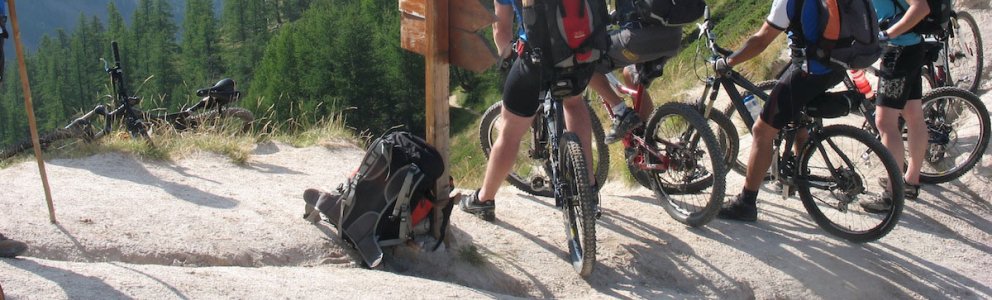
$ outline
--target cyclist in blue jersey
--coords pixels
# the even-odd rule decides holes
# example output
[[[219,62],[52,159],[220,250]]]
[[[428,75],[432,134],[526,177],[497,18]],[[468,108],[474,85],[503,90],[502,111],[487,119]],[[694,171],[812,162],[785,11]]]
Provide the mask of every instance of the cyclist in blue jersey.
[[[726,74],[731,68],[760,54],[783,31],[787,32],[792,52],[792,66],[779,78],[752,129],[753,138],[744,187],[740,193],[717,214],[719,218],[753,222],[757,220],[756,202],[758,191],[772,160],[772,143],[779,131],[797,116],[804,105],[830,88],[841,82],[845,75],[842,71],[834,70],[827,63],[813,57],[808,57],[804,48],[798,45],[812,45],[817,42],[822,33],[813,19],[821,17],[817,14],[820,1],[774,0],[770,14],[760,29],[743,44],[742,48],[725,58],[720,59],[713,65],[718,75]],[[803,21],[802,28],[789,27],[791,23],[799,21],[801,16]],[[795,7],[799,2],[803,3],[803,7]],[[802,30],[801,34],[797,34],[794,30]],[[806,40],[800,40],[801,35]]]
[[[911,31],[913,27],[927,16],[931,10],[926,0],[873,0],[881,29],[879,36],[880,40],[889,42],[883,51],[880,76],[876,101],[876,124],[880,133],[882,142],[895,158],[901,169],[905,168],[905,196],[908,200],[917,198],[919,191],[919,177],[929,138],[923,114],[921,69],[926,64],[927,48],[921,36]],[[886,194],[883,198],[861,203],[863,208],[871,212],[888,212],[891,208],[891,198]],[[899,124],[900,115],[904,119],[907,130],[907,141],[910,159],[906,163],[902,134]],[[889,185],[887,181],[881,181],[880,184]]]

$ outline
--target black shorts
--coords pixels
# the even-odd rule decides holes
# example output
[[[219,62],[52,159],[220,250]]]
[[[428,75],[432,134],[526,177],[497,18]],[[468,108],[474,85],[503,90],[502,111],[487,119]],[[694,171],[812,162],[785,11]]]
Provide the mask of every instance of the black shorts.
[[[878,84],[877,105],[900,110],[904,108],[907,100],[922,99],[922,68],[926,61],[928,49],[924,43],[908,46],[889,46],[884,49],[882,58],[880,79]]]
[[[521,117],[529,117],[534,116],[543,99],[544,93],[551,86],[552,82],[568,82],[569,88],[564,95],[571,96],[580,94],[586,87],[593,72],[595,64],[589,64],[567,71],[541,67],[530,62],[526,54],[515,61],[507,74],[503,90],[503,107],[510,112]]]
[[[812,75],[805,72],[793,64],[779,79],[772,91],[769,100],[765,104],[761,113],[761,119],[776,129],[782,129],[790,122],[794,121],[806,104],[843,80],[845,73],[836,70],[824,75]]]

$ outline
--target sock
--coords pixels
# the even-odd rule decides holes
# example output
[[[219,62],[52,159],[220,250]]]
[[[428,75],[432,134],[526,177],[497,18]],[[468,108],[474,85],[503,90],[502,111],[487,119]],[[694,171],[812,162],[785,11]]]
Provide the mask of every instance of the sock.
[[[743,188],[741,194],[741,198],[742,202],[751,205],[756,205],[756,200],[758,193],[758,191],[750,191],[745,188]]]
[[[620,102],[619,104],[613,106],[611,109],[616,117],[618,118],[622,116],[625,111],[627,110],[627,106],[624,102]]]

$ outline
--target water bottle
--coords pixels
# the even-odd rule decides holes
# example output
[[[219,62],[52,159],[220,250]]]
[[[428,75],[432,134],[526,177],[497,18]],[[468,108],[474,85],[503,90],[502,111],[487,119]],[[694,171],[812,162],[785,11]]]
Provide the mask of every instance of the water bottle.
[[[743,99],[744,104],[751,116],[754,121],[757,122],[762,109],[761,105],[754,99],[754,95],[750,94],[745,96],[744,101]]]
[[[850,70],[849,72],[854,83],[857,88],[866,98],[870,99],[874,97],[874,93],[870,83],[866,77],[864,70]]]

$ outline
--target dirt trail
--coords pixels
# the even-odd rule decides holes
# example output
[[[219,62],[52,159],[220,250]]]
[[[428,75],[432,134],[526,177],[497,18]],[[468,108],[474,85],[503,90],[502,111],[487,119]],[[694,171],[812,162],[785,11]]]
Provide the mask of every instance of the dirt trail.
[[[366,270],[355,266],[356,254],[344,247],[333,229],[325,225],[314,226],[302,220],[302,190],[311,187],[332,188],[354,168],[362,154],[352,147],[317,147],[298,149],[278,144],[259,145],[247,167],[234,165],[221,156],[205,154],[172,163],[148,163],[121,154],[106,154],[80,159],[50,161],[49,169],[60,225],[49,225],[34,163],[23,163],[0,171],[0,233],[28,242],[32,249],[21,259],[0,259],[0,284],[10,299],[119,298],[268,298],[343,297],[430,298],[448,297],[613,298],[992,298],[992,187],[992,158],[958,181],[939,186],[925,186],[920,202],[909,202],[898,227],[880,241],[858,246],[828,236],[808,218],[798,199],[784,200],[765,190],[760,197],[760,222],[745,224],[717,220],[701,229],[687,228],[669,218],[648,190],[609,183],[602,192],[605,215],[598,224],[599,263],[589,279],[578,278],[566,262],[561,220],[550,199],[532,197],[506,186],[498,196],[497,223],[487,223],[457,211],[452,215],[454,242],[446,253],[415,253],[403,248],[394,252],[382,270]],[[987,74],[981,99],[992,107],[992,82]],[[973,10],[981,25],[992,23],[992,14],[987,10]],[[727,194],[735,194],[742,178],[730,175]],[[992,30],[982,27],[986,49],[992,49]]]

